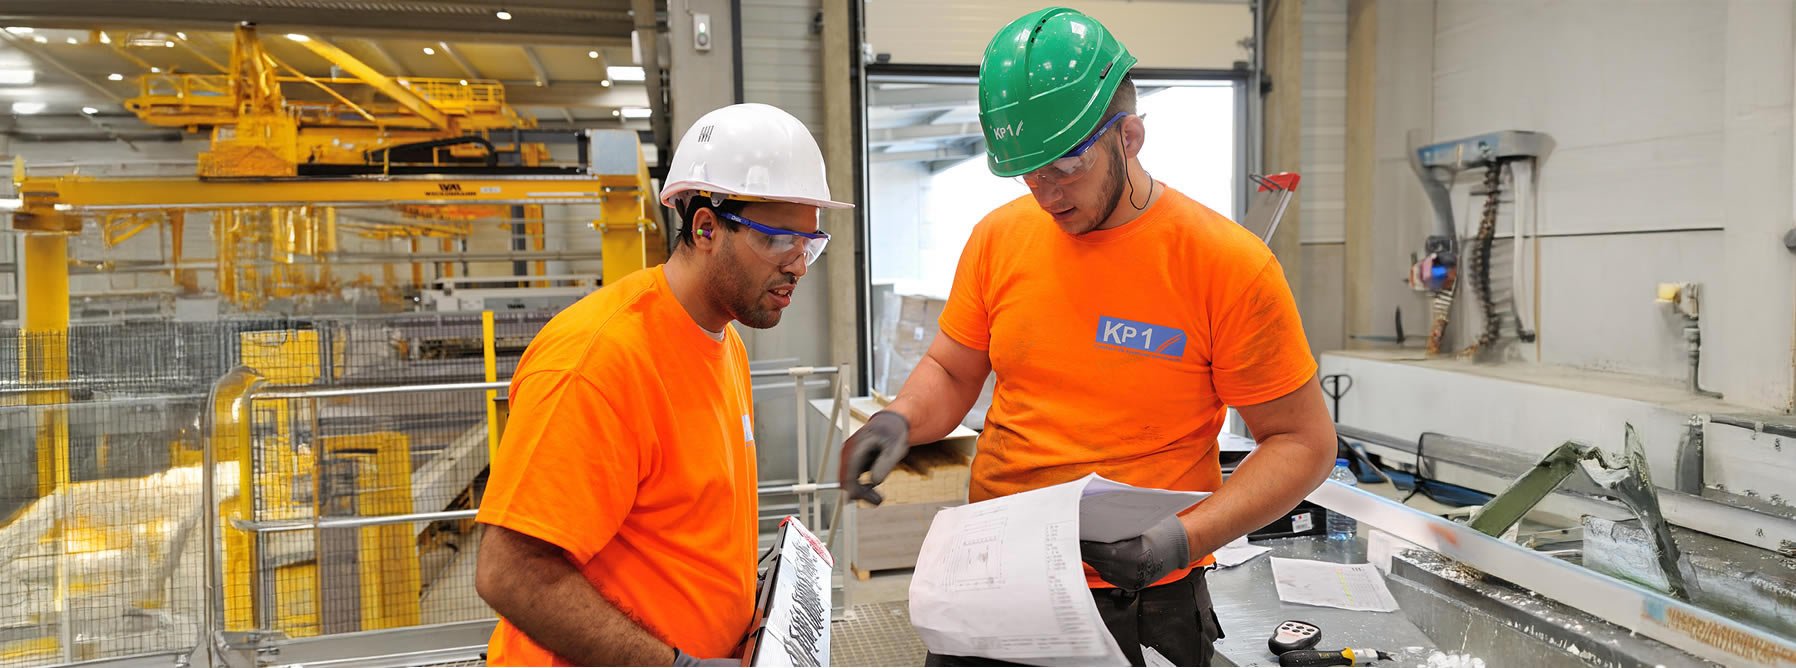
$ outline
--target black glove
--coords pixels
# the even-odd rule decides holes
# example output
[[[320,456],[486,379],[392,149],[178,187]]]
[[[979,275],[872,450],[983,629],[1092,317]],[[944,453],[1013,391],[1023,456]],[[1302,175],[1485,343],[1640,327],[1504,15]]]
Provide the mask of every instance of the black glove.
[[[907,417],[891,411],[880,411],[871,416],[865,425],[846,440],[843,447],[839,479],[843,490],[847,492],[850,499],[864,499],[875,506],[883,502],[883,496],[871,488],[881,484],[907,453],[910,426]],[[860,478],[861,473],[870,473],[868,485],[861,485]]]
[[[699,667],[712,667],[741,666],[743,662],[738,659],[699,659],[687,654],[682,650],[675,648],[676,654],[672,666],[684,668]]]
[[[1093,568],[1103,580],[1128,592],[1134,592],[1144,589],[1175,571],[1190,564],[1189,539],[1178,516],[1169,516],[1139,536],[1110,543],[1080,541],[1082,560]]]

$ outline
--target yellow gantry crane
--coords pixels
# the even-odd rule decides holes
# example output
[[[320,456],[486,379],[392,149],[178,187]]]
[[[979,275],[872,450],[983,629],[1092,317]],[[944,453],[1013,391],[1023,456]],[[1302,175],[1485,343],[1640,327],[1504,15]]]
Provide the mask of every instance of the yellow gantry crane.
[[[369,238],[410,238],[415,252],[420,240],[466,238],[470,218],[497,217],[540,221],[544,204],[598,204],[603,209],[594,226],[604,234],[605,277],[612,280],[662,257],[644,241],[658,219],[638,141],[632,131],[546,132],[506,104],[503,86],[493,81],[389,77],[323,40],[302,35],[288,36],[352,77],[313,78],[270,55],[253,26],[237,27],[227,74],[149,74],[139,79],[140,93],[125,105],[148,124],[211,132],[210,149],[200,155],[196,177],[183,179],[62,177],[30,178],[14,168],[22,205],[14,217],[15,229],[54,235],[80,232],[85,220],[100,221],[107,244],[118,244],[160,223],[175,232],[170,265],[180,265],[180,229],[194,211],[213,214],[220,296],[244,310],[255,310],[272,297],[332,291],[342,286],[330,273],[328,258],[339,246],[338,208],[398,208],[412,224],[359,224],[347,232]],[[27,244],[28,304],[55,310],[66,300],[66,279],[53,278],[67,264],[66,243],[47,236]],[[578,157],[573,162],[551,163],[551,144],[572,146]],[[542,243],[540,223],[530,223],[526,233]],[[53,314],[31,320],[59,330]],[[176,271],[178,285],[192,283]]]
[[[21,201],[12,225],[24,234],[21,258],[22,381],[42,389],[21,397],[38,411],[39,495],[70,489],[65,380],[69,380],[66,335],[69,324],[69,237],[96,223],[109,246],[165,225],[174,241],[167,263],[178,287],[198,289],[191,272],[182,272],[182,229],[197,216],[212,220],[218,296],[242,310],[255,311],[274,298],[333,292],[348,284],[330,265],[345,236],[409,240],[415,254],[423,241],[466,239],[479,218],[497,217],[541,221],[544,204],[598,205],[605,282],[665,259],[665,245],[653,240],[659,216],[637,134],[630,130],[547,131],[507,105],[503,86],[491,81],[389,77],[316,36],[287,36],[336,66],[347,77],[312,77],[270,55],[253,25],[236,28],[230,61],[221,74],[148,74],[139,79],[139,93],[125,104],[146,123],[211,134],[194,176],[177,178],[29,177],[17,161],[12,174]],[[242,531],[226,529],[226,588],[246,591],[259,569]],[[325,446],[358,449],[378,440],[381,456],[408,451],[402,435],[368,434]],[[221,462],[244,457],[251,443],[230,428],[213,437]],[[398,211],[400,222],[347,221],[339,213],[349,209]],[[402,600],[417,587],[416,556],[393,577]],[[279,485],[244,479],[239,488],[256,485],[276,508],[283,502]],[[245,628],[248,603],[232,603],[228,616],[231,628]],[[578,157],[556,163],[552,146]],[[422,283],[419,265],[413,261],[412,285]],[[543,250],[539,221],[530,232]],[[381,623],[405,624],[404,614]]]

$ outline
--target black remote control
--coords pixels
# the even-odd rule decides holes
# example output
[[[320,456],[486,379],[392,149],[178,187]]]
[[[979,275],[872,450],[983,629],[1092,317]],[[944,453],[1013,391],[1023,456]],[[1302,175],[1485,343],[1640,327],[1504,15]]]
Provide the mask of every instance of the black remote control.
[[[1321,641],[1321,630],[1313,624],[1295,620],[1288,620],[1281,623],[1275,630],[1274,634],[1268,641],[1268,647],[1275,656],[1280,656],[1288,652],[1313,648]]]

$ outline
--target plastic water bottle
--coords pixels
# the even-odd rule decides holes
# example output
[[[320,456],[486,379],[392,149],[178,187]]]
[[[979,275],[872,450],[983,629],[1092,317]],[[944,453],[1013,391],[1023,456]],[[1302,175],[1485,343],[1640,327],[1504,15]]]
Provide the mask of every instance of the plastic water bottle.
[[[1331,540],[1353,540],[1357,529],[1357,522],[1353,518],[1329,509],[1327,513],[1327,537]],[[1348,459],[1337,459],[1329,478],[1350,486],[1357,486],[1356,476],[1350,471]]]

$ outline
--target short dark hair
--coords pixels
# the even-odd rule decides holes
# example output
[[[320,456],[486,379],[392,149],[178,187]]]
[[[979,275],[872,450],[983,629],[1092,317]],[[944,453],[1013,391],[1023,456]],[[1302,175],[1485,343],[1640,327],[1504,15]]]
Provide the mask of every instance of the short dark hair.
[[[698,212],[704,209],[712,209],[714,213],[718,212],[739,215],[748,203],[738,200],[725,199],[719,204],[713,205],[712,200],[702,195],[695,194],[678,203],[679,208],[678,212],[683,222],[677,235],[678,245],[690,246],[695,244],[692,222]],[[716,216],[717,223],[726,230],[733,231],[740,227],[737,223],[721,216]]]
[[[1124,73],[1123,78],[1105,110],[1101,123],[1108,120],[1120,112],[1126,112],[1132,115],[1137,113],[1137,89],[1130,74]]]

